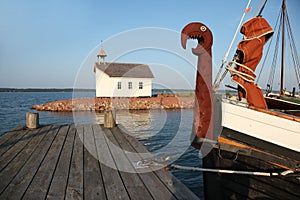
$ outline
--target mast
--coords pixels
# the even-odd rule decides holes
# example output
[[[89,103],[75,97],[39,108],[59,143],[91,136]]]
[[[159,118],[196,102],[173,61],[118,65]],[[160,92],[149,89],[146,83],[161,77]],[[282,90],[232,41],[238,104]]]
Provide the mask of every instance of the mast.
[[[284,52],[285,40],[284,42],[285,38],[285,14],[286,6],[285,1],[287,0],[283,0],[282,7],[282,13],[281,17],[282,25],[282,50],[281,54],[282,52],[281,59],[281,75],[280,90],[280,94],[283,95],[284,95]]]

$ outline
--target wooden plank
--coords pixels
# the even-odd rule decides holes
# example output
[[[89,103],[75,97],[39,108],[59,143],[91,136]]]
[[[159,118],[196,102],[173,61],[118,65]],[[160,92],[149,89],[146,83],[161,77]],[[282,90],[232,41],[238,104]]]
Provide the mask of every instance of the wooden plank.
[[[28,132],[28,130],[18,130],[20,131],[15,131],[8,133],[10,134],[4,134],[6,135],[2,136],[0,140],[1,142],[4,141],[0,146],[0,156],[1,158],[3,154],[21,140]]]
[[[200,199],[190,190],[180,181],[174,176],[171,173],[167,172],[163,169],[156,170],[158,169],[153,167],[153,171],[155,174],[164,184],[176,197],[178,199]],[[124,131],[122,130],[126,130],[124,127],[120,126],[120,129],[122,133],[123,131],[123,136],[128,140],[131,145],[137,152],[142,153],[149,153],[143,145],[134,138]]]
[[[28,199],[26,198],[37,199],[43,199],[45,198],[53,176],[54,171],[56,167],[61,151],[62,147],[64,144],[68,131],[69,126],[62,126],[59,130],[59,131],[52,144],[46,155],[44,160],[42,161],[41,165],[30,184],[23,197],[23,198]]]
[[[153,159],[153,158],[152,154],[145,149],[141,143],[140,143],[133,137],[128,134],[127,134],[119,128],[114,128],[116,129],[111,129],[113,133],[113,134],[116,138],[116,142],[117,140],[119,142],[122,149],[126,151],[126,155],[128,159],[133,165],[134,166],[136,166],[137,162],[144,160],[146,160]],[[154,169],[153,166],[151,169],[147,167],[143,168],[136,168],[135,170],[140,173],[144,172],[148,172]],[[137,145],[141,148],[140,150],[142,151],[138,151],[132,146],[135,146]],[[129,140],[124,137],[130,137],[130,140]],[[162,166],[158,166],[157,169],[160,169],[161,167]]]
[[[76,128],[76,132],[72,155],[70,170],[68,180],[65,197],[68,200],[79,199],[83,199],[83,147],[83,143],[81,139],[83,136],[83,125],[79,125],[74,128]]]
[[[139,175],[142,180],[154,199],[176,199],[173,195],[168,189],[160,180],[151,170],[151,169],[147,168],[147,172],[148,171],[150,170],[150,172],[143,173],[139,173]],[[113,135],[120,145],[121,149],[125,148],[132,152],[136,152],[133,155],[132,153],[130,157],[127,156],[131,163],[135,163],[140,160],[142,159],[134,148],[130,145],[129,141],[125,139],[124,135],[122,135],[126,133],[121,133],[120,129],[115,127],[112,131]],[[133,156],[135,155],[136,157]]]
[[[72,153],[74,140],[75,132],[75,127],[74,125],[70,125],[69,131],[64,145],[56,168],[54,174],[49,190],[48,189],[47,199],[55,199],[64,198],[65,195],[68,178]]]
[[[85,145],[84,152],[84,198],[87,199],[106,199],[106,196],[104,187],[102,179],[102,176],[98,159],[95,143],[94,136],[91,125],[84,125],[84,147]]]
[[[153,199],[153,198],[136,172],[134,168],[127,158],[124,152],[120,147],[113,145],[114,144],[118,144],[118,143],[112,134],[110,130],[106,129],[104,129],[101,127],[104,132],[106,137],[105,138],[113,157],[120,174],[122,178],[124,184],[126,188],[131,199]]]
[[[105,139],[104,133],[102,129],[101,129],[99,125],[93,125],[93,128],[97,150],[99,160],[103,178],[103,182],[104,182],[107,199],[130,199],[121,178],[111,154],[111,153]]]
[[[38,134],[40,129],[37,129],[29,131],[24,131],[26,132],[24,136],[19,140],[1,156],[0,168],[0,172],[24,149],[34,136],[35,138],[36,134]]]
[[[16,136],[17,133],[21,131],[19,130],[14,130],[7,132],[0,136],[0,149],[2,146],[2,144],[6,143],[6,141],[10,139],[15,136]]]
[[[2,168],[0,175],[1,182],[0,183],[0,193],[2,193],[5,188],[6,188],[16,175],[26,162],[27,160],[31,155],[34,150],[34,148],[32,148],[32,146],[41,141],[44,135],[41,134],[37,136],[32,140],[29,143],[23,150],[21,153],[20,153],[12,160],[6,165],[6,160],[2,159],[2,156],[0,161],[1,165],[6,167]],[[42,130],[39,130],[38,132],[42,132]],[[46,127],[44,130],[48,130]],[[37,132],[36,131],[31,132],[33,133]]]
[[[19,126],[18,126],[11,130],[6,132],[1,135],[0,136],[0,146],[4,143],[9,139],[15,136],[17,132],[23,131],[27,129],[22,125],[21,125]]]
[[[10,165],[6,167],[4,171],[1,172],[0,177],[1,180],[0,185],[1,192],[0,199],[4,199],[8,198],[15,199],[20,199],[26,190],[28,186],[33,178],[41,163],[45,155],[53,141],[58,131],[59,126],[49,126],[41,129],[40,134],[31,141],[31,144],[26,147],[18,157],[14,159],[14,161],[10,163]],[[3,192],[3,184],[9,180],[9,184]],[[16,174],[16,175],[11,182],[10,174]]]

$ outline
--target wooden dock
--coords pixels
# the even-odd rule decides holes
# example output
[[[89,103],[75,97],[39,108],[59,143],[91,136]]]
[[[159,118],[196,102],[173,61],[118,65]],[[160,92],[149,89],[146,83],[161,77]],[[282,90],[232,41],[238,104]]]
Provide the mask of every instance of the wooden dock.
[[[104,129],[101,125],[91,124],[74,126],[74,125],[51,125],[32,130],[20,128],[11,131],[0,137],[0,199],[112,199],[198,199],[198,197],[193,193],[170,173],[162,169],[153,171],[148,169],[143,174],[133,163],[150,153],[136,139],[123,132],[120,128],[116,127],[112,129]],[[134,156],[128,156],[127,152],[132,152]],[[124,171],[124,165],[127,171],[129,172]]]

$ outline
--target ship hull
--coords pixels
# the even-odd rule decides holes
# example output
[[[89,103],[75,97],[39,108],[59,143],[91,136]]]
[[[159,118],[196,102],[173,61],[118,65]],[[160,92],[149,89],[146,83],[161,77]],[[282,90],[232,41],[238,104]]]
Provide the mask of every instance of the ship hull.
[[[269,109],[273,109],[286,110],[296,110],[300,111],[300,105],[298,102],[297,104],[295,99],[294,101],[296,102],[284,100],[270,97],[265,97],[265,99]]]
[[[300,174],[298,171],[300,167],[300,155],[299,151],[300,147],[299,143],[300,131],[298,119],[292,118],[268,111],[262,109],[261,111],[240,105],[234,102],[222,99],[215,107],[219,107],[216,111],[215,116],[219,113],[219,121],[222,129],[214,127],[214,140],[198,139],[198,146],[212,146],[211,150],[203,159],[203,168],[211,169],[232,170],[236,172],[228,174],[224,173],[207,172],[203,172],[205,199],[300,199]],[[278,173],[283,175],[275,176],[241,175],[237,172],[255,172]],[[292,173],[285,174],[288,170]],[[218,135],[217,130],[221,130]]]
[[[203,175],[204,183],[204,189],[205,199],[215,199],[213,200],[222,199],[300,199],[299,180],[291,177],[264,177],[248,175],[226,174],[221,174],[205,172]],[[241,156],[235,161],[222,159],[218,156],[218,152],[214,149],[210,154],[203,159],[203,166],[206,168],[220,168],[222,169],[227,168],[235,170],[250,170],[263,171],[274,170],[274,166],[260,161],[251,157]],[[228,154],[226,155],[230,157],[232,155]]]

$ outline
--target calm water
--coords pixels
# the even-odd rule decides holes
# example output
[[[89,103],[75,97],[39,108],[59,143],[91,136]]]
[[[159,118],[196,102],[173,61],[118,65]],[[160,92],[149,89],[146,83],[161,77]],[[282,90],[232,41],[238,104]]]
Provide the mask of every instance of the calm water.
[[[123,125],[121,126],[129,132],[143,143],[149,151],[159,159],[164,158],[169,158],[174,163],[180,165],[201,167],[201,160],[198,156],[199,152],[188,145],[192,124],[193,110],[171,110],[167,111],[163,110],[137,111],[132,112],[126,111],[117,111],[117,123]],[[72,92],[5,92],[0,94],[0,135],[20,125],[24,125],[25,121],[26,111],[37,112],[30,109],[32,105],[39,104],[64,99],[72,99]],[[103,114],[91,112],[68,113],[39,112],[40,124],[56,124],[85,123],[103,123]],[[203,184],[202,173],[196,172],[176,170],[170,171],[194,192],[198,196],[203,200],[203,191],[202,193]],[[93,97],[94,93],[76,93],[76,96]]]

